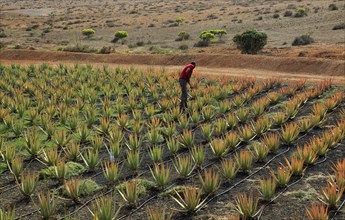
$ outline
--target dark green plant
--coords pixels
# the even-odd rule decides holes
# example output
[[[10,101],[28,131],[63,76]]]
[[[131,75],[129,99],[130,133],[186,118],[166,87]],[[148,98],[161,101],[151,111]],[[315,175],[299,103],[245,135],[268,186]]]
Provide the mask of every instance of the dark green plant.
[[[83,29],[82,32],[82,34],[88,38],[89,38],[93,35],[95,34],[95,30],[94,30],[90,28],[86,28],[88,29]]]
[[[236,34],[233,39],[233,40],[237,46],[241,51],[244,54],[257,54],[267,43],[267,34],[263,32],[259,32],[254,29],[251,29],[239,34]]]

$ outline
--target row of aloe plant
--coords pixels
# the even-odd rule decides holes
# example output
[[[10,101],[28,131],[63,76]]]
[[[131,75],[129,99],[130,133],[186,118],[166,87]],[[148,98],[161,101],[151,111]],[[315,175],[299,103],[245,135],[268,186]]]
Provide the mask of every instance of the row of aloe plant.
[[[214,186],[217,186],[218,185],[217,183],[219,182],[216,181],[216,182],[212,183],[208,185],[214,185]],[[184,204],[182,202],[179,202],[179,204]],[[188,171],[186,172],[187,174],[190,173]],[[206,178],[206,173],[205,173],[205,178]],[[218,180],[218,178],[214,178],[215,179]],[[189,167],[192,167],[192,165],[189,166]],[[191,162],[188,163],[191,164]],[[249,160],[250,161],[250,160]],[[214,174],[213,174],[214,175]],[[215,177],[215,176],[214,176]],[[203,181],[202,181],[203,182]],[[202,184],[203,185],[203,184]],[[181,197],[180,198],[181,198]]]

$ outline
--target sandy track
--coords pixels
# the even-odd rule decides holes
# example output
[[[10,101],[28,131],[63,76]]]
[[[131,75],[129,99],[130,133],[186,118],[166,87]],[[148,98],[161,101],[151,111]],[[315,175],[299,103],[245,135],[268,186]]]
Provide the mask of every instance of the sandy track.
[[[196,60],[198,65],[195,71],[202,75],[241,76],[254,76],[260,79],[265,78],[277,77],[281,79],[291,80],[306,79],[313,82],[331,78],[336,85],[345,85],[345,61],[341,60],[336,60],[309,58],[293,58],[260,56],[238,55],[202,54],[180,55],[121,55],[117,54],[105,55],[73,53],[46,51],[14,50],[6,50],[0,52],[0,62],[4,64],[18,63],[19,64],[38,64],[44,62],[52,64],[62,63],[69,64],[79,63],[86,64],[117,66],[121,65],[125,66],[134,65],[140,68],[146,68],[150,67],[159,68],[163,67],[172,71],[179,71],[182,65],[191,60]]]

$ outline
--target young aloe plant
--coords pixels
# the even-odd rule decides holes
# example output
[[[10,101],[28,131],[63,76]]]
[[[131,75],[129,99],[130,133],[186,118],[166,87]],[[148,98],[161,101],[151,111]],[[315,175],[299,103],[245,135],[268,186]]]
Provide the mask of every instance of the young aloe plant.
[[[36,129],[31,129],[33,130],[29,130],[24,134],[25,138],[25,146],[24,144],[25,149],[30,155],[33,159],[34,158],[38,157],[42,149],[41,142],[41,138],[38,130]]]
[[[34,192],[36,188],[38,182],[39,176],[35,173],[28,173],[26,174],[22,174],[21,178],[21,182],[19,183],[17,183],[20,191],[26,197],[31,197],[31,196]]]
[[[248,172],[252,169],[253,165],[253,156],[251,152],[247,150],[242,150],[238,155],[236,152],[235,158],[241,172]]]
[[[129,204],[129,205],[134,206],[137,204],[138,196],[138,182],[134,180],[132,181],[128,181],[125,183],[123,188],[118,188],[118,191],[123,199],[125,199],[123,200]]]
[[[201,174],[199,174],[199,178],[202,186],[203,191],[208,195],[213,193],[217,191],[220,185],[221,181],[221,176],[218,171],[210,169],[211,170],[205,170],[204,173],[204,179],[203,179]]]
[[[281,133],[281,140],[288,145],[292,144],[298,137],[300,130],[297,123],[291,123],[289,124],[284,126]]]
[[[159,189],[163,189],[169,182],[171,178],[171,169],[169,166],[165,166],[162,162],[162,164],[154,164],[154,166],[152,170],[150,167],[150,171],[155,181],[156,185]]]
[[[193,146],[194,140],[194,135],[191,130],[183,130],[183,131],[179,139],[181,146],[185,147],[183,148],[187,148],[189,149]]]
[[[98,150],[89,149],[83,156],[81,153],[81,156],[85,164],[89,170],[90,171],[94,171],[94,170],[99,163],[99,155]]]
[[[150,158],[154,163],[158,163],[162,161],[163,152],[163,148],[160,146],[153,146],[155,147],[151,147],[148,149],[148,153]]]
[[[59,157],[58,150],[56,147],[52,147],[54,148],[44,149],[42,151],[43,153],[41,157],[42,161],[49,166],[55,166],[57,162]]]
[[[56,210],[55,196],[48,191],[45,195],[42,191],[38,194],[39,208],[39,212],[43,219],[50,219],[54,214]]]
[[[198,189],[194,186],[190,186],[192,187],[185,187],[182,192],[182,197],[176,190],[175,192],[176,196],[171,196],[173,200],[174,200],[179,204],[182,209],[183,212],[193,212],[196,210],[205,203],[206,199],[202,201],[201,202],[202,189]]]
[[[314,204],[308,209],[306,209],[307,218],[310,220],[328,220],[329,218],[328,207],[324,206],[326,205],[320,205]]]
[[[201,126],[202,134],[207,143],[211,142],[213,135],[213,128],[211,124],[207,123]]]
[[[277,176],[272,170],[271,172],[272,178],[274,178],[278,186],[283,187],[285,187],[289,182],[292,175],[290,170],[289,167],[281,166],[279,166],[277,170]]]
[[[246,193],[244,193],[237,195],[236,199],[236,209],[239,213],[243,219],[249,219],[253,218],[259,214],[260,210],[257,210],[258,202],[258,198],[256,199],[254,199],[253,194],[251,191],[248,197]]]
[[[180,147],[180,145],[178,141],[177,139],[176,141],[176,139],[172,137],[168,139],[167,142],[167,147],[169,151],[171,154],[175,154],[179,151]]]
[[[227,124],[227,125],[230,129],[234,129],[238,124],[238,120],[235,114],[234,113],[230,113],[228,114],[227,115],[225,119]]]
[[[210,147],[212,151],[212,152],[217,158],[221,158],[223,157],[229,152],[230,148],[227,146],[225,141],[221,139],[215,139],[210,143]]]
[[[221,161],[221,168],[223,176],[229,181],[234,177],[235,177],[239,169],[237,164],[231,159],[226,159]]]
[[[342,196],[345,189],[345,188],[338,189],[337,184],[335,184],[328,182],[327,187],[322,187],[322,191],[321,189],[322,194],[322,198],[318,199],[323,203],[326,204],[330,209],[335,208],[337,207],[340,200]]]
[[[69,160],[73,161],[77,161],[80,154],[80,145],[76,143],[72,142],[68,144],[66,148],[64,148],[65,153]]]
[[[194,146],[191,151],[191,154],[194,162],[196,166],[201,168],[204,162],[205,158],[205,156],[206,152],[204,147],[202,146]]]
[[[260,193],[266,201],[268,201],[272,198],[275,193],[276,189],[276,181],[275,179],[270,177],[270,178],[265,179],[261,179],[260,181],[260,185],[259,190]]]
[[[138,151],[127,151],[127,158],[126,163],[128,167],[132,170],[136,172],[138,169],[140,165],[141,161],[140,156],[140,152]]]
[[[299,158],[298,158],[297,154],[295,154],[291,157],[291,161],[285,158],[285,159],[287,166],[290,170],[291,175],[295,176],[302,175],[305,169],[303,168],[304,162],[304,160]]]
[[[193,163],[192,159],[190,155],[180,155],[176,157],[174,161],[174,166],[176,170],[179,174],[181,177],[185,178],[189,176],[193,171],[195,167],[195,166]]]
[[[93,214],[95,220],[115,220],[119,214],[120,211],[122,207],[120,204],[118,207],[112,195],[107,197],[101,197],[100,199],[96,199],[93,205],[93,209],[92,216]]]
[[[73,179],[69,179],[71,180],[64,181],[64,188],[66,193],[68,197],[74,201],[76,203],[80,203],[81,189],[81,183],[79,178],[75,178]]]
[[[118,179],[121,173],[122,168],[123,167],[119,168],[119,164],[114,162],[105,161],[102,167],[104,176],[110,185],[115,184],[115,183]]]
[[[224,140],[227,146],[231,149],[233,149],[238,146],[241,142],[240,138],[237,133],[238,132],[231,131],[229,132],[228,132],[225,136]]]
[[[154,207],[150,207],[146,208],[146,216],[148,220],[171,220],[172,218],[172,209],[169,209],[169,212],[166,211],[166,207],[156,206]]]
[[[21,156],[17,156],[13,158],[9,164],[9,169],[10,171],[14,176],[18,181],[18,179],[22,173],[23,171],[23,158]]]
[[[3,220],[15,220],[15,211],[14,209],[3,210],[0,207],[0,219]]]
[[[254,132],[249,125],[244,125],[246,126],[241,127],[238,132],[242,142],[248,142],[254,138],[255,137],[255,133]]]

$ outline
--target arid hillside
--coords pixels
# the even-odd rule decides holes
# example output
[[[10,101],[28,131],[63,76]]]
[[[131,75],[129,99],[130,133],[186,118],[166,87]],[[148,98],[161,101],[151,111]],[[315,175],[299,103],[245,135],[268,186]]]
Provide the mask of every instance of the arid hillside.
[[[322,0],[275,1],[267,0],[255,0],[249,1],[237,0],[193,1],[173,0],[158,1],[154,0],[130,1],[107,0],[99,1],[86,0],[66,1],[30,0],[18,1],[2,0],[0,4],[1,9],[0,18],[0,39],[2,48],[65,50],[84,52],[110,52],[131,54],[132,53],[154,53],[158,54],[181,53],[239,53],[232,41],[235,34],[251,28],[267,33],[269,42],[262,53],[267,55],[317,57],[340,59],[344,59],[345,42],[344,17],[345,10],[344,1]],[[209,47],[193,47],[199,40],[199,34],[203,31],[211,29],[224,29],[228,33],[219,38],[214,39]],[[292,43],[297,36],[309,35],[316,41],[309,46],[297,47],[292,47]],[[128,33],[128,37],[124,40],[113,43],[114,33],[122,29]],[[176,41],[180,31],[186,31],[190,36],[188,40]],[[83,36],[81,31],[86,28],[91,28],[95,30],[95,34],[89,37]],[[304,11],[302,15],[298,14],[300,10]]]

